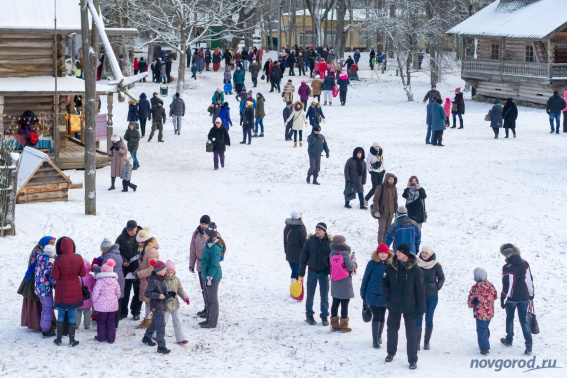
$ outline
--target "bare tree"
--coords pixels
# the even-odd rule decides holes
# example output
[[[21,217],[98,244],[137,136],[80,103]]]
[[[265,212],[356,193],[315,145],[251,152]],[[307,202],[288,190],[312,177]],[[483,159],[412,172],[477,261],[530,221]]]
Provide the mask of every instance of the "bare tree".
[[[322,0],[306,0],[306,4],[310,12],[312,20],[313,33],[314,37],[314,44],[317,46],[323,47],[324,43],[323,39],[322,20],[326,18],[329,11],[334,8],[335,0],[331,0],[327,1],[324,9],[322,6]]]

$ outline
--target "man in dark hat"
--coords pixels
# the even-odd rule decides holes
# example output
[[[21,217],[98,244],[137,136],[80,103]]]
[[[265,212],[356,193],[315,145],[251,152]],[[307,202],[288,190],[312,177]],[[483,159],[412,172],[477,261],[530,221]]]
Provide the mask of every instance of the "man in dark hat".
[[[119,245],[120,254],[124,262],[123,271],[124,276],[132,272],[132,273],[138,268],[138,264],[137,260],[131,261],[138,253],[138,245],[136,238],[137,232],[143,228],[134,220],[129,220],[126,226],[116,240],[115,243]],[[134,292],[130,307],[130,310],[134,320],[139,320],[142,303],[139,298],[140,284],[140,280],[125,280],[124,295],[121,300],[120,311],[121,309],[120,320],[128,317],[128,305],[130,298],[130,293],[133,286]]]

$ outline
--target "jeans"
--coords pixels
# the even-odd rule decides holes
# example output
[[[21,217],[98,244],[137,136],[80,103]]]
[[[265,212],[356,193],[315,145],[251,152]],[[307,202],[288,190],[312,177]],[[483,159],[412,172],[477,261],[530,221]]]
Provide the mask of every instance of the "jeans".
[[[490,349],[490,344],[489,340],[490,336],[490,332],[489,328],[490,320],[484,321],[477,319],[476,320],[476,326],[477,334],[479,349],[481,350]]]
[[[141,134],[142,137],[145,136],[145,130],[147,119],[145,118],[140,118],[139,120],[140,124]]]
[[[506,331],[507,335],[506,338],[509,342],[513,342],[514,330],[514,314],[517,307],[519,321],[521,326],[525,342],[526,347],[531,347],[533,343],[532,338],[531,330],[527,320],[527,312],[529,304],[529,299],[528,301],[514,302],[507,301],[505,306],[506,314]]]
[[[131,315],[140,315],[142,305],[142,301],[139,300],[140,280],[125,280],[124,291],[124,296],[120,299],[121,303],[120,307],[121,313],[125,318],[128,314],[128,304],[130,300],[130,293],[133,287],[133,295],[130,307]],[[124,275],[127,275],[128,271],[127,268],[123,268]]]
[[[218,162],[220,156],[220,162],[222,167],[224,167],[225,156],[224,155],[224,151],[215,151],[213,152],[214,160],[214,168],[217,169],[218,169]]]
[[[174,129],[175,134],[176,133],[180,133],[181,126],[182,124],[182,120],[183,116],[181,116],[173,115],[172,117]]]
[[[299,141],[302,141],[302,130],[293,130],[294,143],[295,142],[297,142],[297,134],[299,131]]]
[[[258,126],[260,126],[261,131],[262,135],[264,133],[264,129],[263,120],[262,118],[256,118],[255,121],[254,133],[257,134],[258,130]]]
[[[551,132],[556,131],[556,133],[560,133],[559,129],[561,113],[550,113],[549,116],[549,120],[551,128]],[[556,130],[554,130],[554,119],[556,123]]]
[[[433,319],[435,310],[438,303],[438,296],[433,296],[431,297],[426,297],[426,309],[425,318],[426,326],[429,327],[433,327]],[[417,318],[416,323],[418,327],[422,326],[423,319],[423,315],[421,315],[421,316]]]
[[[289,264],[291,269],[291,278],[295,279],[296,280],[298,279],[299,263],[295,263],[291,262],[288,261]]]
[[[245,72],[246,71],[248,70],[248,62],[249,64],[248,60],[244,60],[243,63]]]
[[[67,314],[68,318],[68,323],[71,324],[75,324],[76,320],[76,308],[68,309],[62,308],[58,308],[58,312],[57,321],[60,322],[64,322],[65,318],[65,314]]]
[[[167,80],[166,76],[161,76],[160,81],[162,82],[160,83],[167,84]]]
[[[313,304],[317,283],[319,283],[320,288],[320,296],[321,300],[320,309],[320,317],[325,317],[329,316],[329,303],[328,299],[329,287],[329,275],[325,272],[316,273],[316,272],[309,270],[307,278],[307,289],[306,312],[307,315],[314,315]]]
[[[53,296],[39,296],[42,307],[41,317],[40,320],[40,324],[42,332],[47,332],[50,330],[53,317]]]
[[[340,305],[341,309],[341,318],[344,319],[348,318],[348,307],[350,299],[342,299],[334,298],[333,296],[333,299],[331,309],[331,317],[337,317],[339,305]]]
[[[426,142],[427,143],[431,143],[431,139],[432,133],[431,125],[429,124],[428,123],[427,127]]]
[[[409,363],[415,363],[418,361],[417,352],[417,345],[415,313],[405,313],[390,311],[389,310],[387,322],[387,353],[390,354],[395,355],[397,351],[398,337],[398,333],[400,326],[402,314],[403,315],[405,324],[407,344],[407,354]]]
[[[452,114],[453,120],[453,127],[457,126],[456,125],[456,121],[457,115],[461,123],[463,119],[461,114]]]
[[[137,157],[137,150],[132,150],[131,152],[131,156],[133,160],[133,168],[137,168],[139,167],[139,163]]]

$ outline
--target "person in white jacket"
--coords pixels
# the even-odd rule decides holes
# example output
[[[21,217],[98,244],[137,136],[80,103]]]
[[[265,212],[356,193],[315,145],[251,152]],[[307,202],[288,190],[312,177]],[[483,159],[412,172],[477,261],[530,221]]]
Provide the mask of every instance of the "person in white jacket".
[[[368,193],[365,197],[365,206],[368,206],[368,202],[373,196],[375,192],[377,186],[381,184],[383,180],[384,176],[386,172],[384,166],[383,149],[379,146],[378,142],[374,142],[370,148],[370,153],[367,155],[366,160],[367,171],[369,172],[371,177],[372,187]]]
[[[300,148],[302,145],[302,133],[305,126],[306,128],[307,122],[306,115],[303,107],[303,103],[300,101],[296,101],[294,104],[294,110],[288,118],[285,123],[286,125],[293,120],[293,125],[292,127],[294,139],[294,148],[297,147],[297,135],[299,131],[299,142]]]

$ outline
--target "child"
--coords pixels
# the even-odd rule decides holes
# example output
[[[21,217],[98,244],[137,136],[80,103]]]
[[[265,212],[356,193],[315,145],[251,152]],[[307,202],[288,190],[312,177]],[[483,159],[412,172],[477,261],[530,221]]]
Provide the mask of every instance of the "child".
[[[126,164],[124,167],[121,175],[123,188],[122,192],[128,192],[128,187],[132,188],[134,192],[136,191],[137,187],[138,186],[131,183],[130,182],[132,174],[132,158],[125,158]]]
[[[178,295],[165,301],[166,306],[165,323],[166,325],[171,315],[177,343],[183,345],[189,343],[184,337],[181,327],[181,322],[177,313],[180,307],[178,296],[188,305],[190,304],[189,299],[183,288],[179,278],[176,275],[175,265],[171,260],[167,260],[166,265],[166,276],[165,280],[167,285],[168,292],[174,292]]]
[[[194,78],[196,80],[197,67],[196,63],[193,63],[193,66],[191,68],[192,75],[191,78]]]
[[[35,294],[39,296],[41,302],[42,308],[40,323],[42,334],[45,337],[52,337],[56,335],[54,331],[50,329],[53,318],[53,291],[55,284],[52,275],[55,253],[55,246],[48,244],[43,249],[43,253],[38,254],[35,270]]]
[[[476,268],[474,271],[474,278],[477,283],[473,285],[469,293],[468,300],[468,307],[474,309],[473,313],[476,320],[476,325],[478,342],[481,354],[485,355],[489,354],[490,346],[489,340],[490,334],[489,327],[490,321],[494,315],[494,302],[497,297],[497,292],[492,283],[487,280],[487,272],[481,268]]]
[[[233,90],[232,84],[229,80],[228,82],[225,82],[224,86],[224,90],[225,94],[232,94],[232,88]]]
[[[91,298],[83,301],[83,305],[76,310],[76,321],[75,328],[78,329],[81,324],[81,318],[84,317],[84,328],[89,329],[91,324],[92,294],[95,283],[94,277],[89,273],[91,268],[89,262],[83,259],[84,266],[87,273],[84,277],[81,277],[81,282],[82,286],[86,286],[91,294]]]
[[[149,298],[149,307],[153,313],[153,317],[150,326],[148,327],[142,340],[143,343],[149,346],[154,346],[157,344],[151,340],[151,336],[156,333],[158,346],[157,353],[170,354],[170,350],[166,348],[165,335],[165,324],[166,300],[175,297],[176,293],[172,291],[168,291],[167,285],[165,281],[166,269],[166,264],[161,261],[150,260],[150,264],[153,268],[149,281],[144,294],[146,298]]]
[[[232,82],[232,79],[231,70],[229,66],[227,66],[225,70],[224,77],[224,83],[230,83]],[[232,88],[232,84],[231,83],[231,88]]]
[[[444,106],[445,115],[446,115],[445,121],[446,127],[449,127],[450,123],[449,118],[451,114],[451,102],[450,98],[446,98]]]
[[[350,256],[351,252],[350,248],[346,243],[346,237],[339,235],[334,235],[330,248],[331,288],[331,295],[333,299],[331,309],[331,331],[340,331],[344,333],[353,331],[349,327],[348,308],[350,299],[354,297],[352,278],[352,274],[358,263],[352,261]],[[341,308],[341,316],[339,320],[338,314],[339,304]],[[325,325],[326,320],[324,317],[323,324]]]
[[[116,337],[115,314],[118,309],[118,301],[121,295],[121,291],[117,274],[113,272],[114,267],[116,263],[113,259],[109,259],[106,263],[102,265],[101,272],[97,276],[97,280],[93,290],[92,301],[97,312],[97,335],[95,339],[100,342],[106,341],[111,344],[114,343]]]

